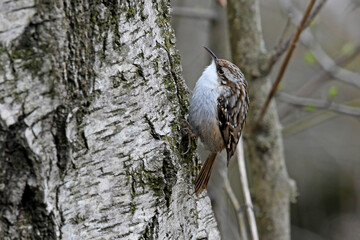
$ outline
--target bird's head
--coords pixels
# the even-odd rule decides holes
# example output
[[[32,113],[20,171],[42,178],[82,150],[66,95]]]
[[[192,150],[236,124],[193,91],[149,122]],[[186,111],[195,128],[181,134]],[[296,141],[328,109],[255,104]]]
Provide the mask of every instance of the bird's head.
[[[211,70],[212,71],[216,71],[218,78],[223,85],[226,81],[230,81],[236,83],[241,82],[245,82],[245,79],[243,74],[237,66],[229,61],[228,61],[224,59],[218,59],[216,55],[207,47],[204,46],[204,47],[210,55],[212,57],[213,61],[211,65],[210,64]]]

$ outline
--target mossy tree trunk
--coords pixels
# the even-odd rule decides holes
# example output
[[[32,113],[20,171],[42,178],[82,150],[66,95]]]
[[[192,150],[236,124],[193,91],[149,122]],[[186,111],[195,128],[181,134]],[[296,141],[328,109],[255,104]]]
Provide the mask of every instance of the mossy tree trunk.
[[[187,94],[181,74],[179,58],[174,46],[175,38],[170,25],[169,1],[86,1],[73,1],[21,0],[1,2],[0,7],[0,213],[0,235],[2,239],[187,239],[218,239],[219,235],[208,197],[195,197],[193,184],[196,159],[192,153],[182,156],[187,146],[181,139],[187,139],[180,131],[187,108]]]
[[[232,52],[234,63],[238,65],[243,71],[249,83],[250,95],[250,111],[247,120],[246,134],[244,136],[246,154],[252,199],[253,199],[259,234],[259,238],[263,240],[290,240],[290,201],[294,193],[295,184],[289,177],[286,169],[283,148],[280,123],[277,114],[275,102],[272,102],[262,122],[258,128],[254,130],[254,125],[271,87],[271,80],[267,78],[268,70],[267,68],[268,56],[264,46],[262,35],[258,0],[247,0],[243,1],[233,0],[228,0],[228,20],[230,31],[230,37]]]

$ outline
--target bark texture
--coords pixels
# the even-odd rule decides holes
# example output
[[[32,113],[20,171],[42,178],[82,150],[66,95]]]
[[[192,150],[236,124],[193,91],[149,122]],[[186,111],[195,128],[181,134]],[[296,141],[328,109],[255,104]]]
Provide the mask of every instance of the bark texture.
[[[182,157],[188,143],[182,142],[181,125],[187,111],[187,94],[181,74],[179,57],[175,49],[175,37],[170,25],[170,7],[168,1],[76,1],[21,0],[0,2],[0,205],[0,236],[4,239],[144,239],[218,239],[219,235],[208,198],[203,194],[200,199],[195,196],[193,183],[196,158],[192,152]]]
[[[244,1],[230,0],[228,3],[228,15],[232,52],[234,61],[244,73],[249,83],[250,97],[250,110],[247,120],[246,134],[244,136],[244,141],[246,145],[246,157],[248,164],[251,191],[257,222],[259,234],[259,238],[263,240],[286,240],[290,239],[290,201],[292,200],[295,190],[295,184],[289,177],[286,169],[283,148],[280,123],[277,114],[275,102],[272,101],[260,127],[256,130],[252,130],[254,122],[257,118],[268,94],[271,86],[271,81],[265,76],[269,73],[265,70],[267,67],[267,54],[263,42],[259,9],[259,5],[257,0],[248,0]]]

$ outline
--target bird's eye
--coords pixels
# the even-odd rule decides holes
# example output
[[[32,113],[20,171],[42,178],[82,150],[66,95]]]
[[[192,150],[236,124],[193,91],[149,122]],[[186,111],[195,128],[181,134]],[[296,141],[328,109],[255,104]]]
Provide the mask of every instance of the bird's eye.
[[[219,69],[218,72],[220,74],[224,74],[224,71],[221,69]]]

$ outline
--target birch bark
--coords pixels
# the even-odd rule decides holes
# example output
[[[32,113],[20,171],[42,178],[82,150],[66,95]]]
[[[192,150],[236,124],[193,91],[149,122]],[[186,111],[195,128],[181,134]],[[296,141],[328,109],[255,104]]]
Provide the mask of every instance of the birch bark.
[[[187,110],[187,91],[182,78],[179,57],[175,48],[175,37],[170,25],[170,7],[168,1],[70,1],[38,1],[21,0],[0,2],[0,220],[0,237],[7,239],[220,239],[208,197],[196,198],[193,184],[197,160],[192,151],[183,157],[182,153],[186,150],[186,137],[181,131]]]

